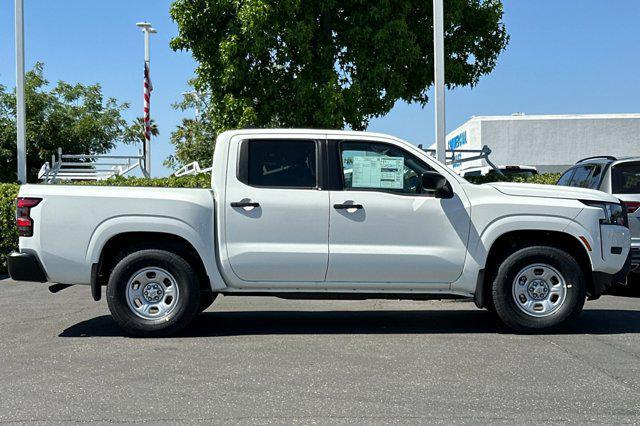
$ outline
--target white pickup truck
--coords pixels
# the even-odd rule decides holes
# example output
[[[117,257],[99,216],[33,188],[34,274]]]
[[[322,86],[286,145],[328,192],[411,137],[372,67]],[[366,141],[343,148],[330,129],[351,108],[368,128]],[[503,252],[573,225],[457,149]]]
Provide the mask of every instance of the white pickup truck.
[[[93,298],[98,301],[105,285],[108,305],[116,322],[130,335],[159,336],[178,332],[219,295],[264,295],[290,298],[365,299],[370,298],[415,299],[474,298],[477,307],[491,310],[517,332],[550,329],[580,314],[586,298],[599,298],[618,278],[623,281],[630,264],[630,238],[625,207],[612,195],[588,189],[526,184],[471,184],[412,144],[381,134],[345,131],[293,130],[241,130],[222,133],[216,141],[211,189],[194,189],[29,185],[20,188],[17,213],[21,249],[8,258],[9,271],[14,280],[90,285]]]

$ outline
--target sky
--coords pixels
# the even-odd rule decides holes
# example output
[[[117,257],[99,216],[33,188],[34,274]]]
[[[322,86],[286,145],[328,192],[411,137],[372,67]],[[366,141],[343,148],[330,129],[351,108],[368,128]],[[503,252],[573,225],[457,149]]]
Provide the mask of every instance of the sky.
[[[473,88],[456,88],[446,92],[447,131],[451,131],[475,115],[506,115],[518,112],[529,114],[612,113],[640,113],[640,27],[640,0],[503,0],[505,13],[503,19],[511,38],[506,50],[499,58],[496,68]],[[174,150],[168,139],[171,132],[184,116],[194,116],[194,111],[175,111],[172,106],[188,88],[187,81],[193,77],[196,64],[188,52],[175,52],[169,48],[169,40],[177,34],[177,27],[168,14],[170,0],[111,0],[107,2],[94,0],[25,0],[25,64],[29,70],[37,60],[45,63],[45,76],[52,83],[61,80],[86,84],[101,83],[104,95],[132,105],[124,114],[128,121],[141,114],[144,43],[142,34],[134,23],[145,20],[151,22],[158,31],[151,39],[152,116],[158,124],[161,135],[152,141],[152,175],[162,176],[172,173],[161,164]],[[368,130],[391,134],[417,144],[429,145],[434,139],[433,105],[424,108],[399,102],[388,115],[372,120]],[[0,0],[0,84],[10,87],[15,85],[14,14],[13,0]],[[136,153],[136,148],[124,146],[116,149],[117,154]]]

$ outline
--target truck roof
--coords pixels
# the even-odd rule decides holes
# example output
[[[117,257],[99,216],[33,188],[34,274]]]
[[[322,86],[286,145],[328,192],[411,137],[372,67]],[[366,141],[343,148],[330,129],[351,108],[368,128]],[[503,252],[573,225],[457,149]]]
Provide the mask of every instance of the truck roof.
[[[298,134],[302,133],[307,134],[312,134],[332,136],[367,136],[382,137],[397,140],[402,140],[391,135],[380,133],[364,131],[343,130],[329,129],[316,129],[294,128],[269,128],[265,129],[261,128],[248,128],[246,129],[238,129],[225,131],[218,136],[218,138],[228,138],[240,134],[258,134],[262,135],[267,134]]]

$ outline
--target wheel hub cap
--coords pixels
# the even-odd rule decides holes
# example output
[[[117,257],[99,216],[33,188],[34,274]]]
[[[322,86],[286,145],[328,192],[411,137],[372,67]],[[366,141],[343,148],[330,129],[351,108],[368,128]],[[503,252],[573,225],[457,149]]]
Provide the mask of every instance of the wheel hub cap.
[[[529,295],[532,299],[537,300],[542,300],[546,298],[550,290],[549,285],[545,281],[541,280],[533,280],[529,285],[527,289]]]
[[[158,283],[150,283],[145,286],[143,292],[144,297],[148,302],[152,303],[160,301],[160,300],[164,294],[164,292]]]
[[[177,306],[180,295],[179,288],[176,280],[171,273],[163,269],[155,267],[146,267],[133,274],[128,282],[126,293],[128,306],[135,315],[147,320],[154,320],[163,319],[169,317]]]
[[[530,316],[537,317],[542,317],[550,315],[558,311],[563,305],[566,299],[567,293],[567,285],[565,280],[558,270],[547,264],[532,264],[522,269],[515,277],[512,286],[512,293],[515,304],[521,311]]]

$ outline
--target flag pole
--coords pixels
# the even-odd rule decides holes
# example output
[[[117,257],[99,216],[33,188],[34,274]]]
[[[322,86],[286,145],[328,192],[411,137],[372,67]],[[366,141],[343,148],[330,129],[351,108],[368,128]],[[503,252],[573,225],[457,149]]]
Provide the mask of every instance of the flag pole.
[[[435,126],[436,148],[436,159],[446,165],[446,133],[445,110],[444,50],[444,34],[443,11],[443,0],[433,0],[433,20],[434,42],[434,75],[435,95],[434,99],[435,105]]]
[[[26,161],[26,153],[25,118],[26,114],[25,99],[25,71],[24,48],[24,23],[23,0],[15,0],[15,34],[16,56],[16,98],[17,158],[17,177],[20,184],[27,184]]]
[[[145,66],[143,101],[143,110],[144,132],[145,139],[143,147],[144,162],[145,170],[143,171],[146,177],[151,177],[151,146],[150,117],[150,94],[152,89],[149,74],[150,76],[150,34],[153,34],[157,32],[151,25],[149,22],[140,22],[135,25],[141,28],[144,34],[145,57],[144,55]]]

